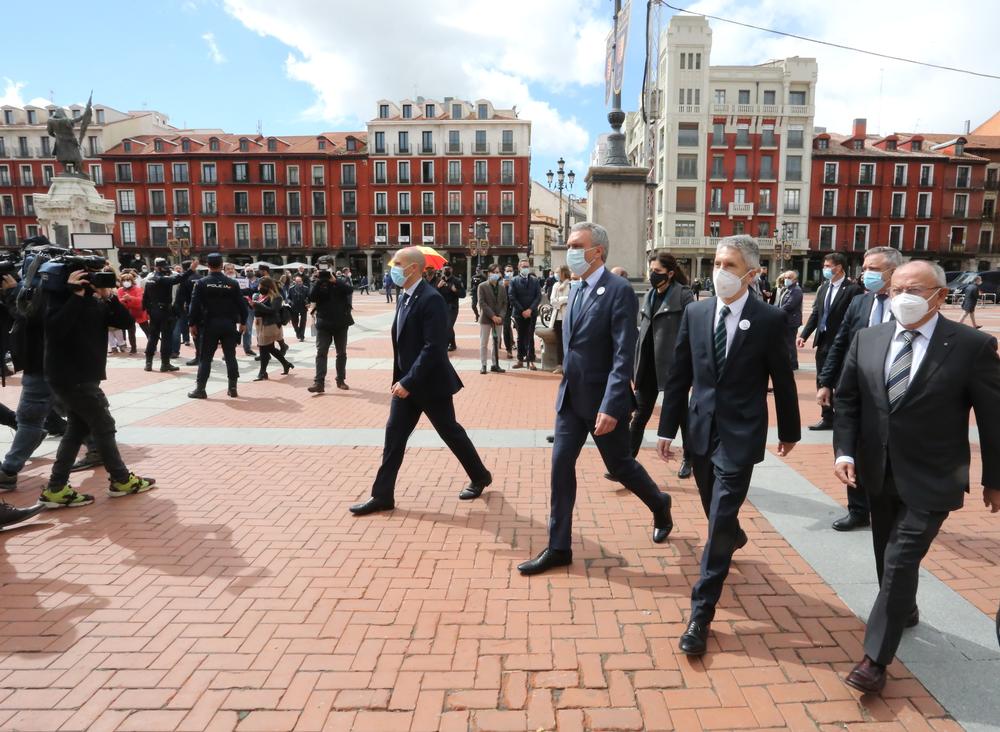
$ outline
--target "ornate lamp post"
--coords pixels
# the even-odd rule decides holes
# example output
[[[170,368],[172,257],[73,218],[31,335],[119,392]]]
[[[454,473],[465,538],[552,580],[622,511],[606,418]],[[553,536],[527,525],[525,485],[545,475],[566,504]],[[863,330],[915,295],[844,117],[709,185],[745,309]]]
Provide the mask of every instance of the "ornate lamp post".
[[[774,255],[777,260],[778,270],[783,272],[784,266],[784,260],[791,260],[792,245],[787,240],[787,228],[785,224],[779,224],[779,228],[774,229],[775,244],[774,245]]]
[[[481,257],[488,254],[490,226],[477,217],[474,223],[469,226],[468,230],[470,238],[470,254],[475,257],[475,266],[477,273],[481,268]]]
[[[559,194],[559,216],[558,220],[559,242],[560,245],[564,243],[564,233],[562,213],[562,201],[563,191],[572,189],[575,182],[575,173],[571,169],[567,174],[565,171],[565,161],[561,156],[557,162],[557,171],[555,175],[551,169],[546,173],[547,182],[550,190],[557,190]]]

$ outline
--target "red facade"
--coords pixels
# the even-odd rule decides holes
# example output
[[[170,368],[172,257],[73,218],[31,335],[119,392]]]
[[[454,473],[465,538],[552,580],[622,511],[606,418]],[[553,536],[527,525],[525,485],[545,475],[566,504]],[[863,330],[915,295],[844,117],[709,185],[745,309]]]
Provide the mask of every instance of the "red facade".
[[[874,139],[865,135],[864,124],[857,124],[852,136],[817,135],[814,141],[810,203],[809,236],[813,250],[853,253],[859,258],[866,249],[875,246],[894,246],[908,256],[959,259],[976,255],[984,213],[983,194],[988,160],[964,151],[964,138],[958,138],[950,144],[931,145],[920,136],[896,136]]]

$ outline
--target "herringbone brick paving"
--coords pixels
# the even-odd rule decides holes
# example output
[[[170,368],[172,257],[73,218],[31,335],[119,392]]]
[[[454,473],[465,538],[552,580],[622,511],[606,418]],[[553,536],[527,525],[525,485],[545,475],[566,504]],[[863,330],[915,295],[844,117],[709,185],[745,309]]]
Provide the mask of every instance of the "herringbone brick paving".
[[[572,568],[531,579],[518,576],[514,565],[545,545],[549,457],[545,449],[482,449],[485,462],[499,479],[481,501],[459,502],[460,468],[446,449],[410,449],[401,474],[394,514],[353,519],[345,508],[368,491],[379,457],[379,448],[203,446],[192,429],[191,446],[125,446],[127,463],[161,483],[152,494],[114,501],[103,496],[104,472],[82,473],[81,488],[100,494],[94,507],[46,513],[41,520],[0,536],[0,730],[623,730],[771,728],[841,730],[950,730],[959,728],[899,662],[882,699],[859,699],[840,679],[859,656],[863,625],[749,503],[742,516],[752,542],[739,554],[725,591],[706,658],[692,661],[677,652],[706,525],[692,481],[669,480],[677,526],[667,546],[651,544],[649,515],[638,501],[602,478],[604,468],[595,451],[583,451]],[[223,400],[181,406],[155,419],[161,424],[269,426],[305,392],[281,387],[280,378],[269,384],[241,385],[246,408],[223,408]],[[463,373],[468,388],[456,400],[469,422],[490,410],[464,404],[490,398],[520,407],[491,423],[497,428],[533,427],[535,402],[551,402],[555,381],[540,374],[498,381],[480,393]],[[301,411],[296,426],[367,426],[357,400],[319,398],[325,418]],[[786,462],[832,494],[829,447],[802,446]],[[47,474],[48,461],[32,461],[25,487],[7,500],[25,506]],[[972,571],[971,556],[950,556],[946,538],[932,568]],[[384,424],[385,402],[361,400],[377,426]],[[988,543],[961,545],[980,562],[988,557]],[[667,475],[649,449],[640,457],[656,476]],[[369,372],[356,379],[362,385],[384,383],[388,372]],[[810,402],[810,373],[799,376],[803,406]],[[205,421],[186,421],[196,407],[206,407]],[[137,384],[162,376],[136,371]]]

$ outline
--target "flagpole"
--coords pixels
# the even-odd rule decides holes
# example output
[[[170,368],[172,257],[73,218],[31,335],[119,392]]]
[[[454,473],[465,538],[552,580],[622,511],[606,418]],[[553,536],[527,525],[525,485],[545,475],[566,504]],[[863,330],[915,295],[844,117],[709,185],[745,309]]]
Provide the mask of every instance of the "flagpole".
[[[628,162],[625,147],[625,135],[620,131],[625,120],[625,114],[621,108],[621,87],[615,83],[618,69],[618,44],[623,41],[619,35],[619,17],[621,12],[622,0],[614,0],[615,8],[612,31],[613,35],[612,56],[613,60],[612,73],[612,109],[608,115],[608,120],[613,131],[609,135],[603,166],[628,166]],[[620,62],[624,66],[624,57]]]

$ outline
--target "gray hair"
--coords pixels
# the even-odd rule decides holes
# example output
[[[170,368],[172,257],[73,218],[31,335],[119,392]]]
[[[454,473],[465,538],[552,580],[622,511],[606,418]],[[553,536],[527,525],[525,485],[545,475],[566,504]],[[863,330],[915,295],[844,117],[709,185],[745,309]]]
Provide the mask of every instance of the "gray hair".
[[[742,234],[725,237],[720,240],[717,246],[716,252],[724,248],[731,248],[740,251],[745,263],[749,269],[756,269],[759,267],[760,257],[759,247],[755,239],[748,235]]]
[[[903,264],[903,258],[901,252],[893,247],[883,246],[871,248],[865,252],[865,257],[872,255],[883,255],[890,268],[895,269],[899,267]]]
[[[607,229],[600,225],[586,220],[575,224],[570,229],[570,234],[579,231],[589,231],[591,236],[591,241],[594,246],[601,246],[606,255],[609,251],[610,244]]]
[[[923,265],[930,269],[938,287],[943,288],[947,286],[947,281],[946,274],[942,267],[933,261],[920,259],[914,259],[904,265],[904,267],[908,267],[918,265]]]

